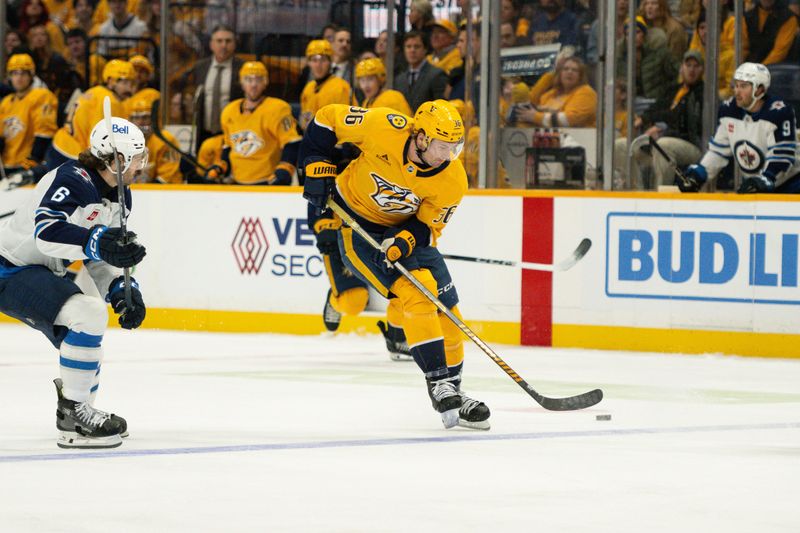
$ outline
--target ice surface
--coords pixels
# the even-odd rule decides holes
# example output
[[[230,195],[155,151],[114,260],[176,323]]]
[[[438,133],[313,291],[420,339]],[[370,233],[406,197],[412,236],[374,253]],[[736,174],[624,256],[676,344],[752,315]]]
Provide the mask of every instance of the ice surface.
[[[98,407],[127,417],[131,435],[119,449],[104,451],[69,451],[56,448],[54,376],[58,373],[56,352],[40,334],[23,326],[0,324],[0,532],[204,532],[208,531],[467,532],[798,532],[800,524],[800,361],[713,356],[686,356],[495,346],[503,358],[541,393],[552,396],[571,395],[599,386],[607,395],[601,404],[584,412],[545,412],[475,347],[468,344],[464,388],[492,408],[492,431],[445,430],[429,402],[421,375],[413,363],[390,362],[380,336],[322,336],[240,335],[111,330],[107,336]],[[612,421],[596,421],[597,414],[613,414]]]

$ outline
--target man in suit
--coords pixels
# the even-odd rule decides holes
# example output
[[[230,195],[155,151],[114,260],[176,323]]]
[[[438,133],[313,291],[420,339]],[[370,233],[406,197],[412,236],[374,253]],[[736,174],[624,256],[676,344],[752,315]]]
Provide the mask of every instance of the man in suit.
[[[236,41],[236,35],[232,28],[225,25],[218,25],[212,30],[210,44],[211,56],[197,61],[193,68],[177,82],[173,90],[174,94],[172,103],[180,108],[188,97],[195,92],[197,86],[202,86],[203,90],[197,112],[198,129],[197,144],[201,144],[205,139],[221,133],[220,115],[222,110],[231,101],[245,97],[239,82],[239,70],[243,64],[242,60],[234,56]],[[194,110],[189,110],[189,116],[194,115]]]
[[[351,41],[351,31],[341,28],[335,32],[332,44],[333,52],[331,71],[333,75],[343,79],[352,85],[353,83],[353,72],[354,64],[351,56],[352,52]]]
[[[413,30],[406,34],[403,40],[404,55],[408,68],[398,76],[395,82],[395,88],[403,93],[411,108],[414,113],[421,103],[443,98],[448,79],[444,71],[428,63],[426,59],[427,49],[423,34]]]

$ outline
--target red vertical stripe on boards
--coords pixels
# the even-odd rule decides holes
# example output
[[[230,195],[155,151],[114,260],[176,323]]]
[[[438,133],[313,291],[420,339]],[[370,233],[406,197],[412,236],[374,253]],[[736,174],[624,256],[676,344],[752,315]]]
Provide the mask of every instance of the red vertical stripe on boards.
[[[552,346],[552,273],[548,272],[523,269],[521,285],[521,345]],[[523,198],[522,260],[526,262],[553,263],[553,198]]]

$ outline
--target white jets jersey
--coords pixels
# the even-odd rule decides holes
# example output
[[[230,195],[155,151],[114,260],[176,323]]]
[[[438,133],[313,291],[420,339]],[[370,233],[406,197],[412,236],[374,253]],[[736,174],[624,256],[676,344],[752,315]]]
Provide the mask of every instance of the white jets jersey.
[[[762,108],[756,113],[748,113],[737,105],[734,98],[730,98],[721,104],[719,110],[719,124],[716,132],[709,142],[709,149],[701,161],[712,179],[733,158],[745,178],[763,175],[775,180],[775,185],[779,186],[800,172],[800,162],[796,132],[795,114],[793,108],[782,100],[766,95]]]
[[[69,162],[47,173],[37,185],[26,202],[17,209],[14,215],[0,222],[0,255],[8,262],[16,266],[40,265],[63,277],[69,264],[77,260],[84,260],[88,270],[95,282],[101,295],[106,295],[110,283],[123,272],[104,262],[90,261],[84,250],[91,228],[96,225],[119,227],[120,223],[117,189],[109,186],[97,172],[83,168],[78,162]],[[130,191],[126,188],[126,203],[129,208],[131,204]]]

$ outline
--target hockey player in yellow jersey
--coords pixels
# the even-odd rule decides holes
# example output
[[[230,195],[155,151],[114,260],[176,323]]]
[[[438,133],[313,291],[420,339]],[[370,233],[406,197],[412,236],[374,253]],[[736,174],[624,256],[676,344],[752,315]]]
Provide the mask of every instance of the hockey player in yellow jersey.
[[[370,58],[357,63],[355,71],[356,81],[365,97],[361,104],[363,108],[387,107],[405,115],[410,116],[412,112],[406,99],[401,92],[385,88],[386,72],[383,62],[378,58]]]
[[[265,66],[260,61],[249,61],[241,67],[239,75],[245,98],[234,100],[223,109],[220,119],[224,137],[223,160],[230,162],[230,172],[234,182],[243,185],[290,185],[294,174],[300,137],[288,103],[280,99],[264,96],[269,81]]]
[[[467,397],[460,389],[464,350],[461,330],[448,319],[411,283],[393,267],[398,261],[458,316],[458,298],[454,284],[436,244],[467,190],[467,178],[458,157],[464,143],[464,127],[460,115],[448,101],[436,100],[421,104],[413,120],[388,108],[367,109],[342,105],[322,107],[308,127],[301,150],[301,157],[305,170],[304,196],[315,208],[322,209],[330,196],[382,245],[380,254],[349,228],[342,226],[338,238],[339,248],[348,267],[385,297],[399,299],[402,305],[405,334],[414,359],[424,374],[432,403],[447,428],[457,425],[483,429],[489,429],[489,410],[483,403]],[[331,160],[335,144],[351,142],[360,148],[361,154],[338,176]]]
[[[312,41],[307,45],[306,54],[312,80],[307,83],[302,92],[300,100],[301,106],[301,112],[299,122],[300,127],[304,130],[317,111],[326,105],[335,103],[344,104],[356,103],[349,83],[343,79],[331,74],[331,64],[333,53],[331,45],[327,40],[321,39]]]
[[[132,90],[133,95],[126,101],[128,107],[129,115],[132,110],[129,104],[135,100],[143,100],[148,102],[152,106],[153,101],[160,99],[160,91],[148,86],[154,73],[154,67],[146,57],[142,55],[135,55],[130,57],[128,61],[130,62],[134,69],[135,75],[134,86]]]
[[[103,85],[98,85],[87,90],[81,97],[74,115],[72,125],[73,130],[72,134],[83,150],[90,145],[89,136],[94,125],[103,119],[103,101],[106,95],[110,97],[112,116],[123,117],[128,115],[123,102],[132,95],[135,72],[133,66],[127,61],[115,59],[108,62],[103,69]]]
[[[147,165],[136,174],[134,181],[140,183],[168,183],[177,184],[185,182],[180,167],[181,160],[180,156],[162,140],[153,134],[151,118],[151,102],[146,96],[132,97],[127,103],[130,110],[130,121],[140,129],[145,137],[148,156]],[[178,142],[170,132],[164,130],[162,134],[173,144],[177,146]]]
[[[2,162],[7,172],[19,170],[27,170],[39,164],[44,158],[47,149],[56,130],[57,97],[46,88],[33,88],[33,79],[35,75],[35,66],[32,57],[27,54],[15,54],[10,57],[5,68],[15,92],[7,96],[0,103],[0,150],[2,154]]]

